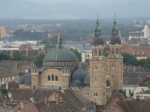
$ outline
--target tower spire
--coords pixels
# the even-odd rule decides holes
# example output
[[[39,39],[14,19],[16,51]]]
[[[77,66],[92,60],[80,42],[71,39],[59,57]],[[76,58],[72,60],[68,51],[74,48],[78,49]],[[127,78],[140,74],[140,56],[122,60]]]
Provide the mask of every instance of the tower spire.
[[[99,25],[99,21],[98,12],[97,14],[97,18],[95,32],[95,36],[93,41],[93,45],[104,45],[104,42],[102,38],[101,37],[101,31]]]
[[[97,12],[97,17],[96,26],[95,33],[95,37],[100,37],[101,35],[101,31],[99,25],[99,21],[98,14]]]
[[[59,48],[62,48],[62,38],[60,38],[59,43]]]
[[[116,13],[114,16],[114,27],[113,27],[116,31],[116,22],[117,24],[116,19]]]
[[[57,37],[57,42],[59,45],[60,37],[60,26],[58,24],[58,28]]]
[[[116,25],[117,24],[116,19],[116,13],[114,17],[114,22],[112,23],[114,23],[112,31],[112,36],[118,36],[118,31]]]

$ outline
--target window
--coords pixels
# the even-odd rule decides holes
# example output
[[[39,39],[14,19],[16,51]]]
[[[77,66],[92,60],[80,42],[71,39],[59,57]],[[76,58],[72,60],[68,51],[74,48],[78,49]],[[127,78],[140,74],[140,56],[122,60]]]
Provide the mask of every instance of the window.
[[[116,54],[120,53],[119,52],[118,48],[116,48]]]
[[[94,56],[97,56],[97,50],[95,48],[94,52]]]
[[[129,96],[131,94],[131,90],[129,90]]]
[[[95,72],[97,70],[97,66],[95,64],[94,68]]]
[[[50,81],[50,76],[48,76],[48,81]]]
[[[101,50],[99,50],[99,56],[101,56]]]
[[[110,87],[110,83],[107,79],[106,81],[106,86],[109,87]]]
[[[96,76],[95,78],[95,82],[97,80]]]
[[[112,63],[112,67],[116,66],[114,65],[116,64]]]
[[[54,81],[54,75],[52,75],[52,81]]]
[[[58,81],[58,76],[55,76],[55,81]]]
[[[112,47],[112,54],[114,54],[114,49]]]
[[[95,91],[94,96],[98,96],[98,93],[96,92]]]
[[[112,74],[112,78],[114,78],[114,74]]]

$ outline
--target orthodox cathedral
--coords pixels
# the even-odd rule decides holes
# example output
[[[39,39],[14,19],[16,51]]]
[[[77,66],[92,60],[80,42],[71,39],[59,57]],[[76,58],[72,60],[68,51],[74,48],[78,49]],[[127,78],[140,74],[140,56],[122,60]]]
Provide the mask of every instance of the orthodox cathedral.
[[[90,100],[96,102],[97,105],[105,105],[107,101],[111,95],[113,91],[116,91],[123,88],[123,58],[121,54],[121,41],[118,30],[117,31],[116,24],[116,17],[114,20],[114,24],[112,30],[112,34],[111,38],[110,43],[106,45],[106,42],[102,39],[101,34],[101,32],[99,24],[99,19],[97,18],[95,33],[95,38],[94,36],[93,42],[91,46],[92,50],[92,57],[90,60],[90,67],[88,71],[85,70],[81,67],[79,67],[79,61],[75,54],[68,49],[64,48],[62,45],[62,39],[60,38],[59,44],[58,48],[53,49],[44,57],[42,70],[38,70],[33,68],[31,72],[31,76],[27,75],[23,76],[21,82],[23,84],[27,83],[28,84],[34,89],[40,88],[51,89],[66,88],[70,88],[81,93],[85,97]],[[30,81],[26,81],[27,77],[29,77]],[[107,56],[104,54],[108,54]]]

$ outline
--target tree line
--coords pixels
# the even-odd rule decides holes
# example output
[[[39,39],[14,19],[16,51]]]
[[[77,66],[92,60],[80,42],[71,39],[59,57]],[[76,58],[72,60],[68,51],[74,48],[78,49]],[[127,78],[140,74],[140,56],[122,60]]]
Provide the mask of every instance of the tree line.
[[[130,65],[137,66],[142,66],[143,68],[150,69],[150,57],[149,57],[145,59],[137,60],[136,57],[131,55],[127,53],[122,53],[123,58],[124,56],[123,62],[124,60],[124,65],[128,65],[126,66]]]

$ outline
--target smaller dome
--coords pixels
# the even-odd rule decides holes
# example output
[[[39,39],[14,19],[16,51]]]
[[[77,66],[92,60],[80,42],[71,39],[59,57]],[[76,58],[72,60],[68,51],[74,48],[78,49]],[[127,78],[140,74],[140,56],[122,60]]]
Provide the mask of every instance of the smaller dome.
[[[117,44],[121,44],[121,40],[119,36],[116,36],[111,38],[111,43],[112,45]]]
[[[104,40],[101,38],[97,38],[95,37],[93,41],[93,45],[104,45]]]
[[[85,86],[90,86],[90,75],[89,74],[87,75],[86,76],[83,83]]]
[[[20,83],[26,85],[31,86],[31,75],[32,74],[28,73],[24,75],[23,75],[21,79]]]
[[[84,85],[84,81],[86,76],[88,75],[88,72],[84,70],[83,68],[75,68],[75,70],[73,72],[71,76],[71,83],[72,85],[76,85],[76,86],[79,85],[79,86],[83,86]],[[77,82],[78,82],[78,83]],[[80,83],[81,82],[81,83]],[[80,85],[79,85],[80,84]]]
[[[75,80],[72,82],[72,86],[78,86],[76,87],[81,86],[82,86],[82,85],[81,81],[77,80]]]

